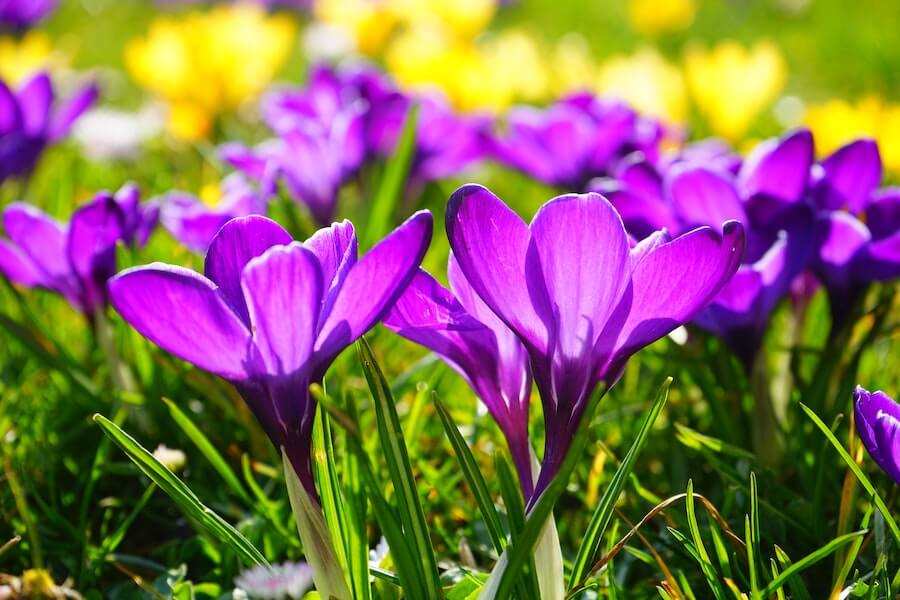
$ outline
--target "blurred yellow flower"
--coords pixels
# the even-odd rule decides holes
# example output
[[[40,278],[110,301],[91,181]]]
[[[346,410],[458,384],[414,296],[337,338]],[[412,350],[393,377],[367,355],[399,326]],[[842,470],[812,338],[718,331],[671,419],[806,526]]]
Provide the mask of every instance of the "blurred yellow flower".
[[[397,17],[388,2],[380,0],[316,0],[313,6],[313,14],[316,20],[337,28],[348,34],[355,42],[357,50],[369,56],[381,52],[398,23]]]
[[[787,76],[787,66],[778,47],[770,41],[758,41],[749,51],[734,40],[725,40],[709,51],[700,45],[692,45],[687,48],[684,59],[687,82],[695,104],[702,117],[707,121],[712,133],[733,141],[740,139],[747,131],[754,120],[775,98],[783,89]]]
[[[570,33],[561,38],[554,48],[550,59],[549,74],[552,78],[551,85],[554,90],[560,94],[576,91],[581,91],[592,88],[598,76],[597,71],[597,66],[592,56],[587,40],[579,34]]]
[[[596,85],[597,91],[626,101],[640,111],[673,123],[683,123],[687,116],[687,102],[684,79],[679,69],[667,61],[653,47],[642,47],[630,56],[618,56],[610,58],[600,67]]]
[[[232,110],[259,95],[270,82],[288,57],[295,40],[295,26],[288,16],[268,16],[263,9],[252,5],[236,4],[215,7],[207,12],[193,12],[175,19],[159,18],[152,23],[146,37],[132,40],[125,49],[126,66],[136,82],[170,104],[170,130],[174,135],[187,139],[196,139],[208,135],[214,118],[223,112]]]
[[[13,87],[40,71],[60,65],[61,61],[59,56],[54,53],[50,39],[43,32],[32,30],[20,39],[4,36],[0,38],[0,78]]]
[[[695,0],[628,0],[628,18],[633,28],[638,32],[649,35],[654,35],[666,32],[682,30],[690,26],[694,19],[697,9]]]
[[[438,24],[457,36],[467,38],[473,37],[485,29],[493,18],[496,11],[496,0],[384,0],[398,20],[414,27],[420,24]]]
[[[852,104],[844,100],[837,99],[808,107],[804,116],[804,121],[814,134],[817,152],[821,155],[828,154],[847,142],[860,137],[870,137],[877,140],[885,169],[900,175],[900,103],[890,103],[876,96],[867,96]]]

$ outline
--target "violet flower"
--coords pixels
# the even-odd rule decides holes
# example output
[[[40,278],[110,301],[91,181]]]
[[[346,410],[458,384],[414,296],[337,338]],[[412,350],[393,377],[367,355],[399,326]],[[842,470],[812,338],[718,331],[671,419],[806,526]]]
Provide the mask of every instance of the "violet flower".
[[[819,212],[816,224],[816,254],[812,266],[828,291],[834,323],[841,324],[857,299],[863,295],[871,282],[888,280],[900,276],[900,188],[875,189],[881,184],[882,166],[877,144],[870,140],[858,140],[839,149],[816,166],[812,187],[812,198]]]
[[[530,443],[528,433],[528,409],[532,386],[532,378],[525,349],[512,330],[499,319],[474,291],[451,254],[448,269],[451,291],[443,287],[427,272],[420,270],[385,319],[385,325],[402,336],[430,349],[443,359],[465,379],[483,402],[505,436],[526,497],[530,497],[533,491]]]
[[[57,8],[57,0],[0,0],[0,30],[6,29],[16,32],[21,32],[33,26],[44,19]]]
[[[232,383],[247,402],[275,446],[283,448],[309,496],[317,499],[310,459],[311,436],[316,405],[309,391],[310,384],[321,383],[328,367],[343,349],[361,336],[385,315],[417,271],[431,238],[432,217],[426,210],[415,214],[357,261],[357,237],[349,220],[321,230],[304,243],[294,242],[289,234],[275,222],[262,216],[246,216],[229,221],[215,236],[205,258],[205,275],[177,266],[156,263],[123,271],[108,283],[113,306],[140,333],[169,352]]]
[[[222,197],[215,206],[210,206],[195,196],[186,192],[172,191],[160,197],[160,221],[163,226],[174,238],[194,252],[205,253],[211,242],[223,225],[234,218],[254,214],[265,214],[269,195],[263,190],[256,190],[241,173],[232,173],[221,182]]]
[[[74,122],[97,98],[97,87],[90,85],[82,88],[66,102],[55,103],[53,86],[47,73],[40,73],[29,80],[14,92],[0,79],[0,183],[11,177],[26,177],[31,174],[46,147],[65,137]]]
[[[99,311],[105,310],[108,301],[107,282],[116,272],[116,244],[120,241],[126,244],[140,245],[145,242],[156,221],[152,206],[138,204],[136,188],[128,184],[114,196],[107,192],[101,192],[90,202],[78,208],[67,225],[62,224],[35,207],[24,203],[12,203],[3,212],[3,225],[9,240],[0,240],[0,272],[12,282],[27,287],[44,288],[60,294],[92,322]]]
[[[545,109],[526,107],[513,108],[508,113],[505,134],[489,136],[490,152],[495,159],[548,185],[581,192],[592,179],[610,174],[617,160],[636,150],[642,151],[653,161],[656,157],[661,131],[652,122],[642,119],[628,106],[619,102],[599,100],[591,95],[583,94],[564,99]]]
[[[856,429],[859,436],[871,457],[878,465],[895,483],[900,484],[900,405],[882,391],[870,392],[858,385],[854,392],[854,408]]]
[[[599,194],[565,195],[552,199],[539,210],[530,226],[488,190],[478,185],[466,185],[454,193],[447,207],[446,226],[450,244],[462,272],[477,294],[517,335],[529,353],[531,367],[544,407],[546,438],[542,467],[532,498],[539,496],[562,464],[590,395],[599,384],[614,385],[631,355],[693,318],[724,286],[738,268],[743,249],[743,228],[738,222],[727,222],[722,233],[705,226],[673,239],[662,230],[632,248],[621,219],[610,203]]]

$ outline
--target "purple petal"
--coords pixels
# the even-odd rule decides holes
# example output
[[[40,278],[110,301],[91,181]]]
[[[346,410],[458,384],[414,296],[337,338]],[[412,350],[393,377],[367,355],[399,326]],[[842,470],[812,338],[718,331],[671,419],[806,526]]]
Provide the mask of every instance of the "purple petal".
[[[83,308],[90,313],[106,305],[106,281],[116,273],[116,257],[115,250],[117,241],[123,238],[123,216],[113,197],[105,193],[101,193],[91,202],[81,207],[73,213],[70,224],[66,251],[72,268],[81,282]]]
[[[531,243],[526,268],[540,269],[552,311],[544,316],[545,322],[550,323],[557,347],[566,358],[573,359],[585,357],[593,348],[594,343],[625,289],[630,271],[629,244],[621,218],[609,202],[598,194],[558,196],[541,207],[531,224]]]
[[[22,123],[22,117],[16,97],[4,81],[0,80],[0,136],[8,134],[15,131],[21,127]]]
[[[632,275],[630,306],[627,317],[619,330],[612,360],[619,363],[641,348],[664,336],[677,327],[687,322],[710,302],[735,273],[742,257],[744,240],[743,227],[734,220],[726,223],[721,236],[713,229],[705,227],[694,230],[654,249],[637,265]]]
[[[869,242],[865,255],[866,259],[862,270],[863,280],[878,281],[885,281],[900,277],[900,231],[896,231],[892,236]]]
[[[330,313],[339,292],[351,268],[356,264],[358,251],[356,233],[353,225],[349,220],[344,221],[318,231],[304,243],[316,256],[321,267],[324,290],[323,304],[321,314],[326,315]]]
[[[96,85],[92,84],[81,89],[71,98],[55,110],[50,125],[48,136],[51,141],[56,141],[67,135],[72,125],[78,117],[94,104],[99,94],[99,90]]]
[[[49,76],[45,73],[39,73],[30,79],[17,93],[19,106],[21,111],[23,128],[28,135],[39,136],[45,132],[49,121],[50,109],[53,102],[53,88]]]
[[[472,183],[458,189],[449,199],[446,216],[446,229],[452,251],[466,279],[477,293],[493,311],[521,336],[534,346],[546,348],[548,334],[546,326],[536,311],[531,298],[525,266],[529,237],[528,227],[522,219],[486,188]]]
[[[747,218],[740,198],[731,179],[717,172],[704,167],[686,167],[676,166],[670,173],[666,181],[666,192],[673,209],[686,228],[708,225],[718,228],[727,221],[734,220],[747,225]]]
[[[317,338],[316,351],[320,356],[320,364],[327,366],[341,350],[365,333],[388,312],[416,272],[430,243],[433,228],[431,213],[420,210],[377,244],[349,270],[329,313],[321,315],[323,320]]]
[[[861,440],[872,458],[883,468],[883,456],[879,449],[875,434],[875,425],[878,415],[882,413],[889,415],[895,419],[900,420],[900,406],[882,391],[870,392],[858,385],[854,391],[854,410],[856,429]]]
[[[864,210],[872,194],[881,182],[882,172],[882,164],[877,144],[872,140],[858,140],[841,147],[821,162],[822,178],[818,195],[819,208],[832,210],[845,209],[855,214]]]
[[[244,268],[251,259],[261,255],[272,246],[289,244],[293,241],[289,233],[274,221],[262,216],[252,215],[233,219],[224,225],[210,244],[205,260],[204,272],[207,277],[220,288],[224,298],[232,307],[245,324],[249,325],[250,321],[241,286],[241,276]]]
[[[78,293],[72,284],[72,269],[68,259],[66,250],[67,240],[67,233],[62,225],[35,207],[22,203],[12,203],[3,211],[3,220],[4,228],[10,239],[34,265],[42,274],[46,285],[71,297]]]
[[[126,270],[109,281],[109,291],[112,304],[125,320],[143,335],[167,351],[205,370],[230,380],[243,380],[255,371],[252,361],[251,333],[225,299],[221,291],[208,279],[187,269],[158,263]]]
[[[305,368],[313,350],[321,305],[323,288],[322,273],[317,258],[310,250],[299,243],[295,242],[285,246],[274,246],[261,255],[249,261],[243,270],[242,285],[252,327],[253,338],[268,373],[274,375],[289,375]]]
[[[814,260],[814,268],[829,288],[847,288],[853,278],[854,264],[872,237],[864,224],[848,213],[837,211],[819,214],[816,223],[818,253]]]
[[[800,130],[782,139],[774,139],[757,146],[744,162],[738,176],[742,196],[746,198],[757,194],[761,194],[788,201],[794,201],[800,198],[805,191],[814,154],[813,135],[807,130]]]
[[[28,287],[47,286],[44,275],[23,252],[11,244],[3,240],[0,240],[0,272],[8,279],[14,283]]]
[[[880,461],[876,459],[882,469],[900,486],[900,420],[885,412],[879,412],[876,416],[873,426]]]
[[[875,193],[871,201],[865,210],[865,219],[874,239],[886,238],[900,231],[900,187],[890,187]]]

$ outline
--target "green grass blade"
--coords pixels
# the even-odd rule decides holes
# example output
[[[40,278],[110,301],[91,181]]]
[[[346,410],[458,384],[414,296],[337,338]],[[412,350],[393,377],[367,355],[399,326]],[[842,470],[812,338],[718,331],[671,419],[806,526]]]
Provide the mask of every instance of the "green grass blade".
[[[252,499],[234,472],[206,436],[180,408],[168,398],[163,398],[171,416],[187,436],[193,442],[231,490],[249,506],[253,505]]]
[[[334,544],[334,548],[343,569],[347,569],[345,540],[343,534],[345,529],[343,509],[343,500],[341,496],[336,467],[333,457],[334,451],[330,426],[325,410],[317,410],[313,430],[313,469],[322,506],[322,511]]]
[[[839,536],[813,552],[789,566],[763,588],[758,596],[765,599],[786,584],[790,577],[804,570],[819,561],[827,557],[838,549],[860,537],[865,535],[868,531],[864,530]]]
[[[359,340],[357,346],[365,375],[373,397],[378,431],[382,449],[396,494],[400,521],[411,538],[413,547],[419,560],[422,579],[426,594],[425,598],[440,598],[441,588],[436,562],[423,510],[419,500],[417,484],[413,472],[395,404],[388,385],[377,363],[370,347],[364,338]]]
[[[190,519],[212,536],[225,544],[247,565],[268,565],[266,559],[245,537],[210,508],[204,505],[189,487],[157,460],[133,438],[111,421],[100,414],[95,414],[93,419],[113,442],[118,445],[139,469],[169,496]]]
[[[416,144],[416,131],[418,119],[418,106],[414,104],[409,107],[398,143],[393,155],[387,163],[379,186],[372,203],[365,233],[365,247],[372,247],[388,232],[393,214],[403,195],[407,175],[411,166]]]
[[[750,472],[750,492],[751,510],[749,518],[749,527],[747,532],[748,544],[748,558],[751,589],[751,596],[754,598],[761,598],[765,596],[759,596],[759,582],[758,578],[761,570],[760,553],[761,544],[760,535],[758,494],[757,483],[755,473]]]
[[[666,403],[671,377],[662,386],[635,439],[609,485],[600,499],[589,524],[583,540],[573,563],[572,570],[569,580],[569,588],[575,588],[587,577],[592,566],[596,560],[603,536],[613,515],[615,506],[638,457],[644,446],[655,422]]]
[[[804,582],[797,575],[793,574],[787,580],[787,584],[791,591],[791,597],[796,600],[811,600],[811,596]],[[782,570],[791,566],[792,562],[788,555],[776,544],[774,547],[776,558],[781,566]]]
[[[482,515],[491,541],[498,554],[502,553],[505,547],[505,538],[502,525],[481,470],[476,460],[449,413],[437,396],[433,393],[433,401],[448,439],[455,453],[461,469]]]
[[[802,403],[799,405],[826,437],[872,499],[888,526],[897,544],[900,545],[900,528],[895,520],[886,504],[878,494],[874,486],[833,433],[812,410]]]
[[[497,475],[509,525],[510,533],[510,538],[514,543],[520,537],[525,525],[525,508],[520,485],[512,468],[507,460],[503,456],[497,455],[495,459],[497,471]],[[519,583],[517,590],[523,600],[531,600],[538,597],[540,588],[535,567],[533,557],[526,563],[525,574]]]

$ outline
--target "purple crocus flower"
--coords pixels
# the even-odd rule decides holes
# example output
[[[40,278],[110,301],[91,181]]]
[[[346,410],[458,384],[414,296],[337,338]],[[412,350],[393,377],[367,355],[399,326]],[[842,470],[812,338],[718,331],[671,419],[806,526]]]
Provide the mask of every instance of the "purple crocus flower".
[[[139,245],[145,242],[155,223],[153,208],[138,205],[136,195],[136,188],[128,185],[115,195],[105,192],[98,193],[94,199],[74,212],[68,225],[61,224],[37,208],[24,203],[12,203],[3,212],[3,225],[9,240],[0,240],[0,272],[12,282],[28,287],[39,287],[59,293],[91,321],[98,312],[104,310],[108,301],[106,282],[116,273],[116,256],[115,249],[117,242]]]
[[[858,434],[869,454],[882,470],[892,478],[896,483],[900,485],[900,405],[882,391],[870,392],[858,385],[854,392],[854,408],[856,428]]]
[[[20,32],[33,26],[45,18],[57,8],[57,0],[0,0],[0,30],[7,29],[16,32]]]
[[[655,160],[659,140],[662,136],[661,130],[651,122],[641,118],[628,106],[620,102],[600,100],[589,94],[580,94],[562,100],[545,109],[530,107],[515,107],[508,112],[505,134],[490,136],[489,145],[493,156],[503,164],[523,172],[548,185],[578,191],[585,190],[589,180],[610,174],[618,160],[633,151],[640,150],[651,160]]]
[[[0,80],[0,183],[11,177],[26,177],[32,172],[45,148],[66,136],[73,123],[96,99],[98,89],[92,85],[82,88],[69,100],[60,104],[54,102],[54,89],[47,73],[40,73],[29,80],[14,92],[4,82]]]
[[[224,179],[220,185],[223,195],[216,206],[209,206],[192,194],[176,191],[169,192],[160,198],[160,220],[163,226],[174,238],[194,252],[205,253],[216,234],[227,222],[234,218],[254,214],[265,214],[269,195],[265,191],[254,188],[241,173],[232,173]]]
[[[605,193],[622,216],[627,229],[640,240],[663,228],[678,233],[702,225],[717,227],[729,220],[736,220],[745,225],[747,240],[742,263],[737,273],[716,298],[696,319],[697,324],[723,338],[749,369],[755,357],[772,311],[789,290],[792,282],[808,265],[812,255],[814,214],[807,204],[807,182],[813,158],[812,138],[808,131],[799,131],[761,145],[739,165],[723,147],[711,143],[669,162],[663,172],[638,155],[629,156],[618,165],[615,178],[596,181],[591,186]]]
[[[532,386],[532,378],[525,349],[512,330],[485,304],[468,283],[455,258],[451,255],[448,272],[452,292],[439,284],[430,274],[420,269],[385,320],[385,325],[402,336],[428,348],[436,353],[461,375],[477,393],[505,436],[526,497],[530,497],[533,491],[530,443],[528,433],[528,409]]]
[[[816,224],[816,254],[812,266],[828,291],[834,323],[840,324],[845,318],[854,302],[866,292],[869,282],[889,280],[900,276],[900,188],[875,189],[881,184],[882,166],[877,144],[870,140],[857,140],[839,149],[814,168],[811,194],[818,212]]]
[[[109,288],[113,306],[140,333],[173,354],[232,383],[246,401],[275,445],[283,448],[299,478],[311,496],[317,498],[311,469],[310,444],[316,405],[308,390],[312,383],[321,383],[327,369],[340,352],[382,319],[415,274],[431,239],[432,217],[425,210],[414,215],[357,261],[357,237],[349,220],[321,230],[305,242],[295,242],[283,228],[268,218],[253,215],[230,220],[213,239],[205,258],[205,276],[181,267],[157,263],[125,270],[110,281]]]
[[[447,206],[446,227],[451,247],[468,282],[481,299],[515,332],[529,353],[531,367],[544,407],[546,438],[543,462],[533,498],[538,496],[554,476],[565,457],[589,397],[599,383],[614,384],[631,355],[693,318],[725,285],[737,269],[743,250],[743,228],[738,222],[726,222],[723,234],[705,226],[673,239],[662,230],[632,248],[620,216],[604,197],[595,193],[558,196],[544,205],[529,225],[484,187],[467,184],[454,193]]]

